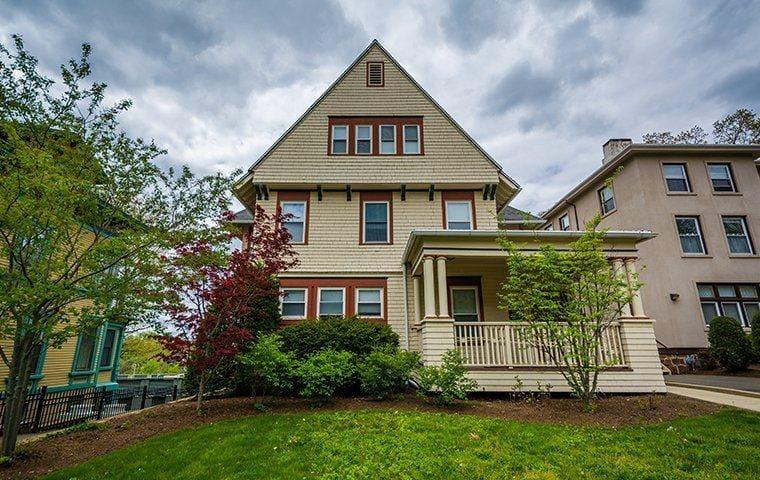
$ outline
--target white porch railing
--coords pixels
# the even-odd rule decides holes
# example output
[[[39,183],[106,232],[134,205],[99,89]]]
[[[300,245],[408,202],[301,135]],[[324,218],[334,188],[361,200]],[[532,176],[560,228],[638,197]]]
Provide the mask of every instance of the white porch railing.
[[[525,323],[507,322],[454,322],[455,347],[460,350],[465,360],[465,364],[472,367],[555,367],[547,348],[551,348],[557,353],[557,347],[549,345],[549,335],[535,330]],[[612,324],[602,332],[602,343],[598,351],[601,361],[612,366],[626,366],[620,332],[620,325]]]

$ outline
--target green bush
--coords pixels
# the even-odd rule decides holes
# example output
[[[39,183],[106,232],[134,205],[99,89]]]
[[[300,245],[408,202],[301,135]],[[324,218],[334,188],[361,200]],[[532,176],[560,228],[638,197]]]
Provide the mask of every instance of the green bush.
[[[433,396],[439,405],[451,405],[455,399],[465,400],[468,394],[477,387],[477,381],[467,378],[467,369],[464,365],[464,360],[459,350],[450,350],[443,355],[441,366],[427,366],[420,369],[419,380],[422,395]]]
[[[356,354],[346,351],[338,351],[329,349],[316,353],[300,363],[296,371],[301,385],[300,396],[324,401],[333,397],[337,391],[350,385],[356,374]]]
[[[238,355],[237,359],[243,368],[243,376],[250,384],[254,393],[264,394],[273,390],[282,393],[286,393],[292,390],[295,377],[296,362],[292,354],[282,350],[282,341],[276,334],[262,336],[249,351]]]
[[[741,325],[736,319],[729,317],[716,317],[710,321],[708,335],[708,340],[710,344],[710,353],[719,363],[722,367],[731,372],[745,370],[752,360],[752,354],[750,342],[745,334]]]
[[[291,352],[299,359],[305,359],[313,354],[324,350],[347,351],[363,358],[370,354],[375,348],[392,347],[398,346],[399,338],[388,325],[380,324],[355,317],[329,317],[321,319],[310,319],[284,328],[278,333],[283,341],[283,349]]]
[[[371,353],[367,357],[359,366],[359,375],[362,393],[381,399],[387,398],[390,394],[400,391],[403,387],[405,381],[409,379],[412,373],[420,364],[420,357],[418,353],[400,350],[396,347],[392,349],[377,349]]]
[[[751,321],[750,341],[754,355],[754,362],[760,362],[760,312],[757,312],[753,317]]]

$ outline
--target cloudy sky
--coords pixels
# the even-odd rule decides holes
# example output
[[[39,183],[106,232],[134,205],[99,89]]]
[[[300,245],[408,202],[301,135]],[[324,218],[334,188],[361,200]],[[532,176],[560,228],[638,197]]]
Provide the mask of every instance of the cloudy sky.
[[[713,121],[742,106],[760,110],[760,1],[689,1],[639,0],[511,2],[466,1],[301,1],[231,2],[23,1],[0,0],[0,41],[7,44],[12,33],[21,33],[43,68],[52,72],[66,59],[77,55],[80,43],[89,42],[93,47],[94,79],[108,83],[111,99],[129,97],[135,107],[124,117],[124,125],[132,135],[152,138],[170,151],[164,163],[189,164],[199,173],[247,168],[359,54],[375,37],[524,188],[513,204],[534,211],[544,209],[601,163],[601,144],[611,136],[637,139],[652,130],[682,130],[699,123],[708,131]]]

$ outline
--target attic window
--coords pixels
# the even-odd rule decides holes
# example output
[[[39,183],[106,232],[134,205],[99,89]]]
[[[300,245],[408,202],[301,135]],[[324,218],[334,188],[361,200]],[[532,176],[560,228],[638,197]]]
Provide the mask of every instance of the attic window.
[[[372,87],[384,87],[384,66],[383,62],[367,62],[367,86]]]

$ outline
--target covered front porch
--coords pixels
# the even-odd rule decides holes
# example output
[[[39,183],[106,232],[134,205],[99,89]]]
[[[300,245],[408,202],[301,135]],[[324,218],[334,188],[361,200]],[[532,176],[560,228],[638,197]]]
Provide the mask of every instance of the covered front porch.
[[[439,364],[442,356],[448,350],[459,349],[471,373],[482,391],[536,390],[550,384],[552,391],[567,392],[569,387],[547,353],[546,339],[524,323],[509,321],[509,313],[499,307],[501,286],[507,275],[506,254],[497,243],[498,236],[507,236],[526,251],[537,251],[541,244],[551,243],[561,250],[580,236],[580,232],[518,231],[412,231],[405,253],[405,258],[411,283],[410,302],[412,306],[411,337],[416,340],[411,343],[421,354],[425,364]],[[635,294],[630,304],[623,306],[623,315],[604,331],[598,355],[609,367],[600,375],[600,392],[664,392],[665,388],[653,330],[653,320],[646,315],[640,295]],[[637,254],[636,244],[654,236],[648,232],[607,232],[604,248],[615,271],[632,283],[635,279]]]

